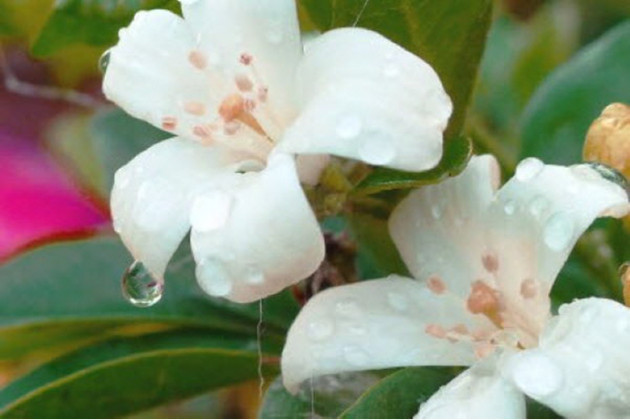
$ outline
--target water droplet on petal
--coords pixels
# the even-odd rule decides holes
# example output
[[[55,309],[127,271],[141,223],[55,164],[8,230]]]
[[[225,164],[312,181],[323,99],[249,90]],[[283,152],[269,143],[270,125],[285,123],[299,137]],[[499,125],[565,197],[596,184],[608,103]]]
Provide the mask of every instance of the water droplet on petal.
[[[334,324],[330,320],[326,319],[321,319],[309,323],[307,329],[308,329],[307,333],[310,338],[314,340],[319,341],[329,338],[333,334],[334,330]]]
[[[359,157],[366,163],[374,165],[385,165],[391,163],[396,156],[396,151],[393,144],[387,140],[376,138],[369,138],[359,147]]]
[[[527,158],[520,162],[516,169],[515,175],[516,179],[522,182],[526,182],[530,181],[540,174],[544,168],[544,163],[540,160],[536,158],[531,157]]]
[[[353,115],[348,115],[341,118],[338,123],[336,131],[337,135],[342,139],[352,139],[357,137],[361,132],[363,128],[363,123],[360,117]]]
[[[335,309],[338,314],[345,316],[356,316],[360,315],[361,311],[359,306],[357,302],[353,299],[342,299],[335,305]]]
[[[228,221],[232,205],[232,197],[227,193],[220,191],[214,191],[197,197],[193,203],[190,215],[190,222],[194,229],[201,232],[207,232],[222,228]]]
[[[596,172],[603,178],[607,180],[616,184],[625,190],[628,191],[630,187],[627,180],[624,175],[615,169],[601,163],[591,162],[587,165]]]
[[[164,287],[163,281],[159,279],[155,279],[141,262],[136,261],[129,266],[123,275],[121,285],[124,298],[132,304],[138,307],[149,307],[154,305],[162,298]]]
[[[512,373],[514,381],[519,388],[527,394],[535,398],[547,397],[560,389],[564,380],[563,374],[559,367],[547,356],[539,352],[534,351],[530,351],[520,355],[515,365]]]
[[[259,285],[265,282],[265,276],[263,272],[254,265],[250,265],[245,268],[245,282],[252,285]]]
[[[558,251],[563,251],[569,246],[574,237],[575,231],[573,222],[570,216],[564,212],[558,212],[549,218],[543,229],[543,238],[544,242],[551,250]]]
[[[403,311],[407,309],[408,305],[408,303],[407,299],[404,295],[397,293],[393,292],[389,292],[387,296],[389,304],[395,309],[399,311]]]
[[[393,63],[388,63],[385,67],[383,71],[384,75],[389,78],[393,78],[397,77],[400,73],[400,71],[397,65]]]
[[[508,200],[504,205],[504,211],[506,215],[512,215],[515,213],[516,209],[516,204],[514,200]]]
[[[226,296],[231,292],[233,284],[231,276],[227,271],[224,265],[220,260],[213,258],[208,258],[197,265],[196,272],[196,276],[199,284],[202,289],[211,296],[222,297]]]
[[[110,62],[111,54],[111,49],[109,49],[103,53],[99,59],[98,64],[99,71],[104,75],[106,72]]]
[[[550,204],[544,196],[536,196],[529,204],[528,209],[530,214],[537,219],[539,219],[543,216],[544,212],[548,209]]]
[[[364,366],[369,362],[369,357],[367,353],[359,348],[355,346],[348,346],[344,348],[344,356],[347,362],[357,367]]]

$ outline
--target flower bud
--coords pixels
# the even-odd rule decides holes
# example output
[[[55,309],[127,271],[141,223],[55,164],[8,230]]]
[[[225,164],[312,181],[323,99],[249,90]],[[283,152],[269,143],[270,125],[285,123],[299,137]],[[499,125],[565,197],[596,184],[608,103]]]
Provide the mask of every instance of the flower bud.
[[[586,161],[592,161],[602,163],[611,167],[622,173],[626,178],[630,178],[630,106],[620,103],[613,103],[605,108],[599,118],[594,121],[589,130],[587,136],[583,154]]]

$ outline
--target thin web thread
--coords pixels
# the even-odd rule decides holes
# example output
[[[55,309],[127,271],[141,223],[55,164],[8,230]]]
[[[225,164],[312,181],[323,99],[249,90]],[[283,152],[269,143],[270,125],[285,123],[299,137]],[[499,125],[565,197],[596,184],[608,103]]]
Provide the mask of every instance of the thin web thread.
[[[89,95],[74,90],[61,88],[53,86],[46,86],[33,84],[19,80],[10,67],[8,60],[1,45],[0,46],[0,69],[3,74],[3,84],[8,91],[15,93],[19,95],[45,99],[50,100],[61,100],[76,105],[88,108],[95,108],[99,106],[101,102]]]
[[[265,381],[263,374],[263,362],[262,339],[263,315],[263,299],[259,299],[259,319],[256,330],[257,332],[257,339],[258,361],[258,366],[259,388],[259,395],[261,402],[263,398]]]
[[[353,28],[357,26],[367,7],[370,1],[371,0],[366,0],[363,5],[353,24]]]

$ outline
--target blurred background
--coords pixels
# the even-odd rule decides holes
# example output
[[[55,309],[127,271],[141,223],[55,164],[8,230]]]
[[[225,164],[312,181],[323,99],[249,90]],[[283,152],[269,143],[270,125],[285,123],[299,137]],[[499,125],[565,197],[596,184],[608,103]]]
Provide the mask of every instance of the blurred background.
[[[128,23],[133,16],[123,4],[140,0],[102,1],[102,6],[114,8],[107,18],[91,13],[81,24],[70,17],[75,1],[29,0],[0,0],[0,263],[5,264],[24,250],[61,238],[86,237],[111,230],[107,200],[113,172],[131,156],[166,135],[121,113],[102,97],[99,82],[106,63],[100,60],[118,29]],[[525,156],[537,156],[550,163],[572,164],[581,160],[582,146],[588,127],[606,105],[617,100],[630,103],[630,0],[496,0],[493,18],[465,128],[473,140],[477,152],[490,152],[498,155],[508,177],[518,161]],[[578,292],[567,282],[560,282],[554,294],[560,302],[581,295],[598,294],[620,297],[621,287],[616,274],[620,262],[630,259],[627,238],[603,233],[620,231],[620,225],[601,224],[576,251],[592,263],[585,269],[584,258],[572,258],[562,276],[584,284]],[[152,410],[137,416],[190,418],[213,417],[235,418],[256,416],[258,406],[258,381]],[[60,352],[48,354],[44,351],[26,360],[12,358],[0,361],[0,386]],[[596,273],[603,284],[594,284],[586,275]],[[174,2],[161,2],[173,7]]]

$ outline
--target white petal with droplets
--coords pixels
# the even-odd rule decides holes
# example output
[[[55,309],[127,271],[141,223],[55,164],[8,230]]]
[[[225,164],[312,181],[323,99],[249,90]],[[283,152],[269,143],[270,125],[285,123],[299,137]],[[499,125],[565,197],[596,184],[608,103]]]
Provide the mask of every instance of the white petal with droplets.
[[[513,360],[510,367],[514,382],[525,393],[567,418],[630,418],[630,361],[626,355],[630,344],[630,309],[612,300],[591,298],[577,301],[561,307],[560,314],[551,321],[543,334],[538,348],[520,353]]]
[[[507,419],[526,418],[525,397],[509,380],[504,378],[501,373],[503,361],[497,358],[492,358],[478,363],[462,373],[432,396],[426,403],[422,404],[419,413],[413,418],[422,419],[465,419],[502,418]]]
[[[361,160],[370,164],[415,171],[425,170],[437,165],[442,155],[442,135],[452,111],[451,102],[434,70],[425,62],[375,32],[357,28],[332,30],[312,41],[298,69],[296,90],[299,97],[301,112],[294,124],[288,129],[280,147],[287,152],[311,154],[326,153]]]
[[[199,189],[218,183],[233,176],[236,167],[231,156],[220,148],[204,147],[195,142],[179,138],[174,138],[158,143],[137,156],[129,163],[117,171],[111,197],[111,207],[113,222],[124,243],[137,260],[141,261],[154,276],[161,278],[169,260],[190,227],[189,215],[192,204]]]
[[[284,155],[275,155],[270,158],[267,168],[258,173],[245,174],[227,191],[222,191],[218,194],[230,194],[230,209],[221,226],[214,225],[212,229],[201,229],[194,224],[191,239],[193,253],[199,265],[197,278],[203,288],[211,294],[220,295],[237,302],[251,302],[275,293],[307,277],[317,269],[324,257],[324,243],[320,229],[300,186],[292,157]],[[218,192],[211,190],[203,193],[212,195]],[[220,282],[219,286],[215,285],[216,280]]]
[[[392,276],[386,279],[374,280],[329,289],[313,297],[302,310],[289,331],[282,357],[283,384],[292,392],[296,391],[300,383],[311,377],[343,372],[404,366],[437,365],[470,365],[474,360],[474,352],[470,340],[452,341],[427,334],[427,327],[434,325],[448,330],[462,323],[471,331],[482,328],[489,329],[493,328],[485,318],[472,315],[465,310],[461,302],[452,296],[437,296],[420,283],[406,278]]]

